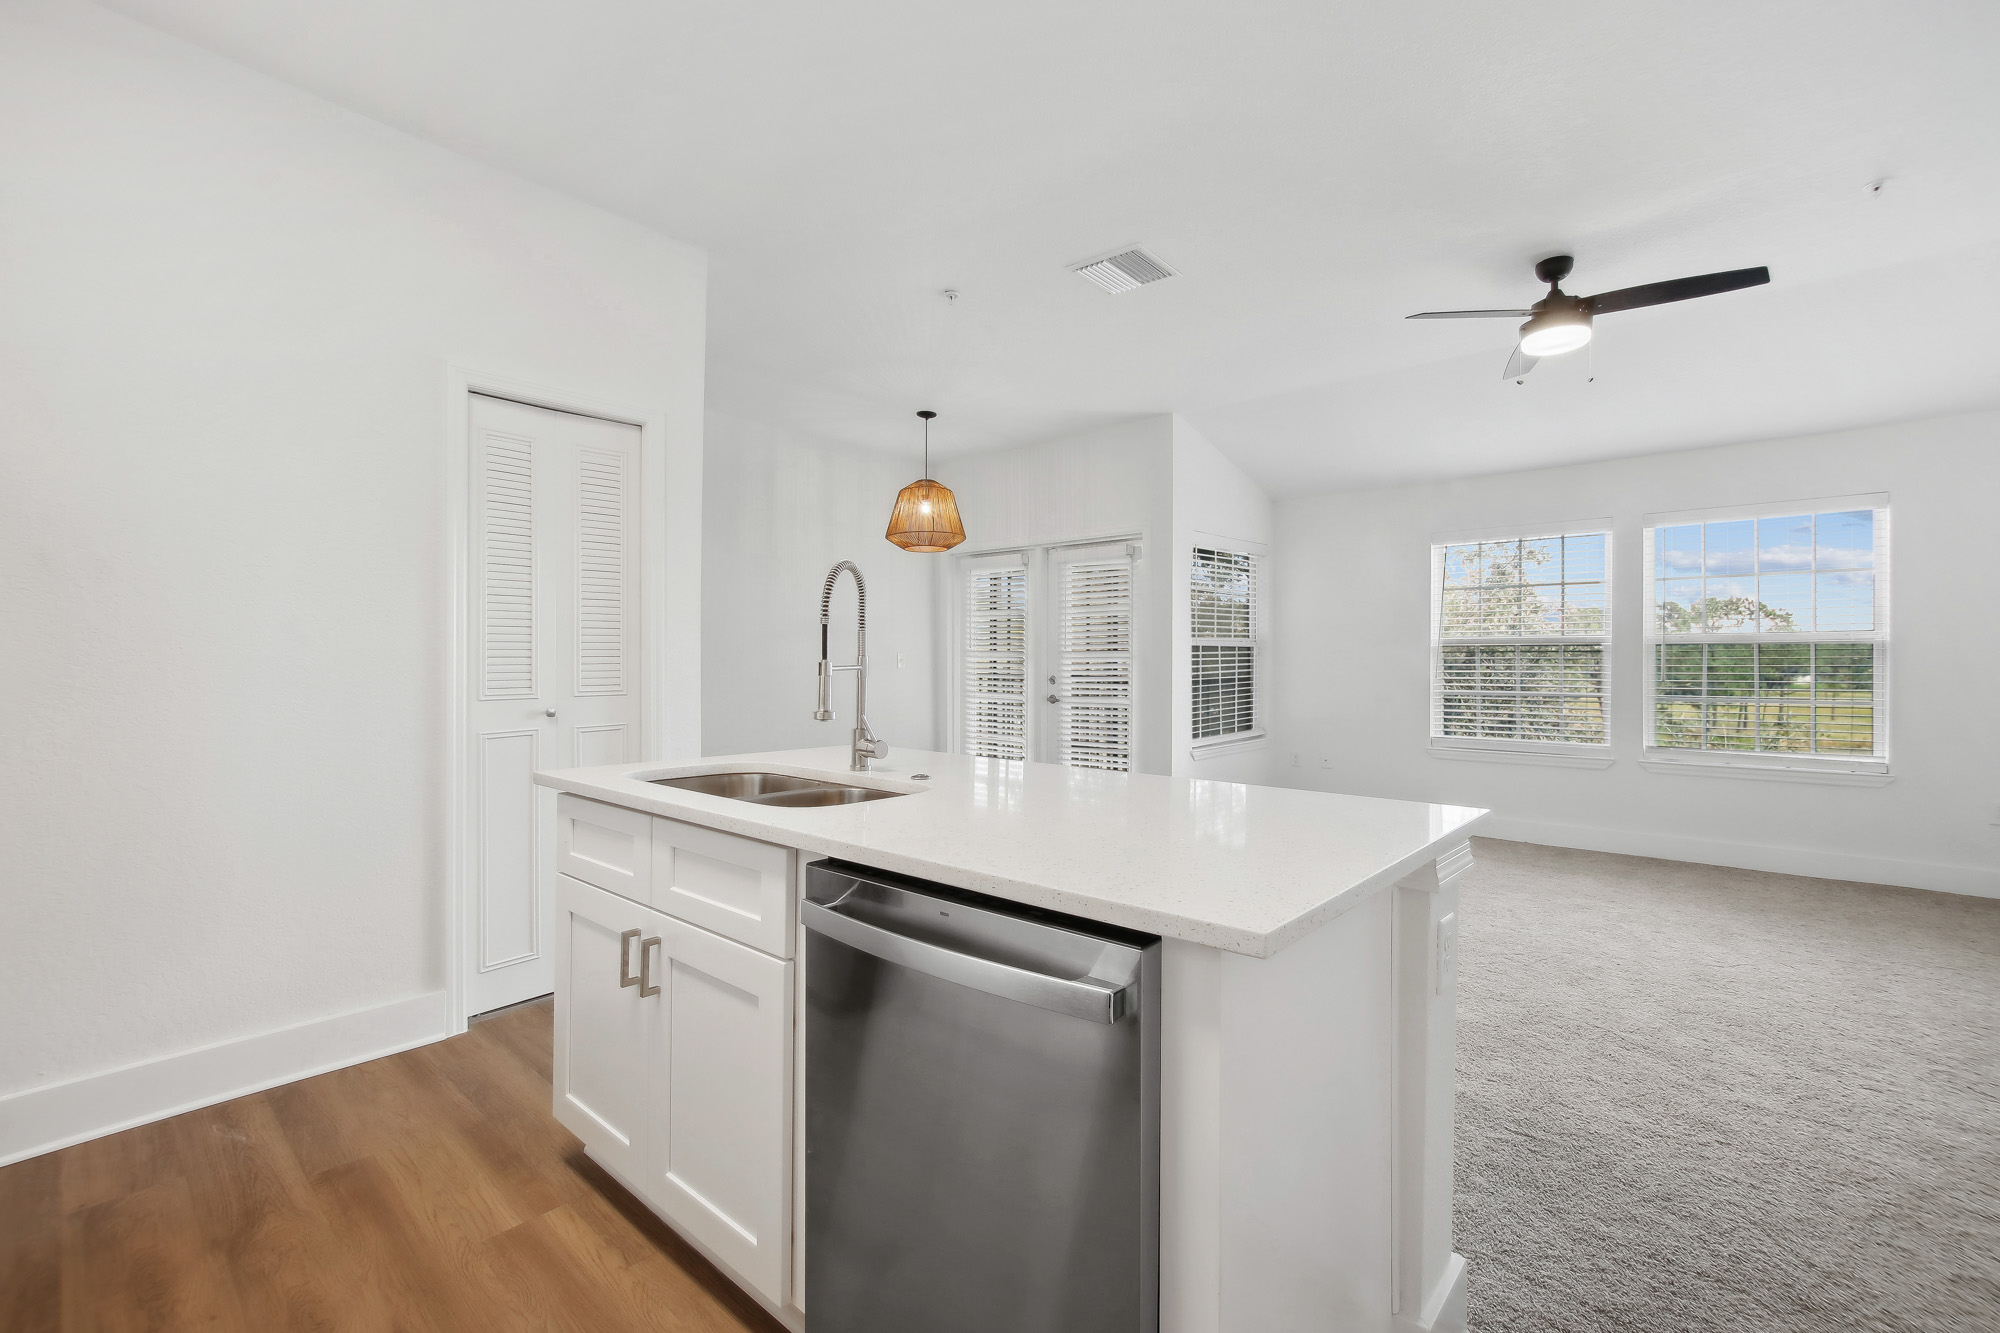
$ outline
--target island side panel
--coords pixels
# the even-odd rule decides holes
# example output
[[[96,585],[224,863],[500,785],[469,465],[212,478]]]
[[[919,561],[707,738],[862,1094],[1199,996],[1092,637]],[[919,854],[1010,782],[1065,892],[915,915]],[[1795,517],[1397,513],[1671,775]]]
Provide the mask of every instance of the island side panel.
[[[1465,1261],[1453,1251],[1454,1125],[1458,877],[1473,864],[1469,843],[1460,843],[1400,882],[1394,891],[1395,1095],[1394,1272],[1397,1333],[1463,1333],[1466,1317]]]
[[[1221,1333],[1278,1333],[1291,1330],[1388,1330],[1391,1326],[1392,977],[1393,899],[1386,891],[1371,896],[1266,961],[1229,953],[1221,959]]]
[[[1222,1083],[1223,1079],[1221,1011],[1223,952],[1177,939],[1163,940],[1162,977],[1160,1333],[1220,1333]]]

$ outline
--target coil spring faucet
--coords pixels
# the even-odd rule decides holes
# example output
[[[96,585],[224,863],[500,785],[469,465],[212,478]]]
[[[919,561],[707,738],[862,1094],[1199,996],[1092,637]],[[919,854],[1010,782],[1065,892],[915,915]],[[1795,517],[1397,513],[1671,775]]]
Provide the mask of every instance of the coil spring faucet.
[[[856,725],[853,729],[850,762],[851,771],[868,772],[871,760],[886,757],[889,748],[872,731],[866,715],[867,660],[865,647],[866,615],[865,584],[860,571],[851,561],[843,560],[831,567],[824,584],[819,622],[820,642],[817,706],[813,716],[820,721],[834,720],[830,697],[831,673],[838,671],[856,671]],[[829,636],[830,602],[835,584],[843,570],[852,575],[857,589],[857,623],[856,660],[854,664],[837,666],[829,664]]]

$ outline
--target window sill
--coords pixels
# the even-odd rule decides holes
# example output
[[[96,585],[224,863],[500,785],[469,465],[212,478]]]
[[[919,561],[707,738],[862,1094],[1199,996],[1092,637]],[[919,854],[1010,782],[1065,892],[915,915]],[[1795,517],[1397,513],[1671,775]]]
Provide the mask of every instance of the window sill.
[[[1261,748],[1268,743],[1268,733],[1261,731],[1192,744],[1189,750],[1190,757],[1195,760],[1214,758],[1247,750]]]
[[[1641,759],[1640,766],[1648,771],[1698,776],[1872,788],[1886,786],[1895,779],[1887,772],[1859,772],[1843,770],[1690,760]]]
[[[1616,762],[1613,756],[1553,751],[1476,748],[1431,744],[1428,752],[1435,758],[1459,761],[1513,763],[1583,769],[1606,769]]]

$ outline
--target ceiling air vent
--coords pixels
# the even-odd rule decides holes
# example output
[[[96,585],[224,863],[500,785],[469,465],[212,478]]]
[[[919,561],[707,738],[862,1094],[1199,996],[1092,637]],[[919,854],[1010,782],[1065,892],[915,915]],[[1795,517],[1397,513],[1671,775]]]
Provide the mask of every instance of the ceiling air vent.
[[[1174,270],[1142,248],[1134,247],[1075,267],[1071,270],[1113,294],[1129,291],[1176,275]]]

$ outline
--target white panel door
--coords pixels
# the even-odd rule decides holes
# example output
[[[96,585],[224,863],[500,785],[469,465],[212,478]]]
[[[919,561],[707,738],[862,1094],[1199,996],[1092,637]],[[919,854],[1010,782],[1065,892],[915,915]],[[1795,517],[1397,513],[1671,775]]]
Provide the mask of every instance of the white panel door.
[[[660,917],[639,905],[566,876],[559,876],[556,975],[561,996],[554,1047],[554,1110],[557,1120],[580,1138],[593,1156],[629,1180],[638,1180],[645,1168],[651,1123],[648,1106],[653,1027],[659,1020],[664,980]]]
[[[534,770],[620,762],[638,758],[640,648],[637,618],[638,428],[473,394],[470,399],[469,652],[465,858],[466,907],[460,932],[468,1015],[549,993],[555,981],[554,793],[531,783]]]
[[[783,1304],[789,1271],[790,1031],[793,965],[693,926],[654,916],[665,925],[665,1004],[649,1035],[653,1045],[652,1137],[646,1194],[656,1206],[776,1304]]]

